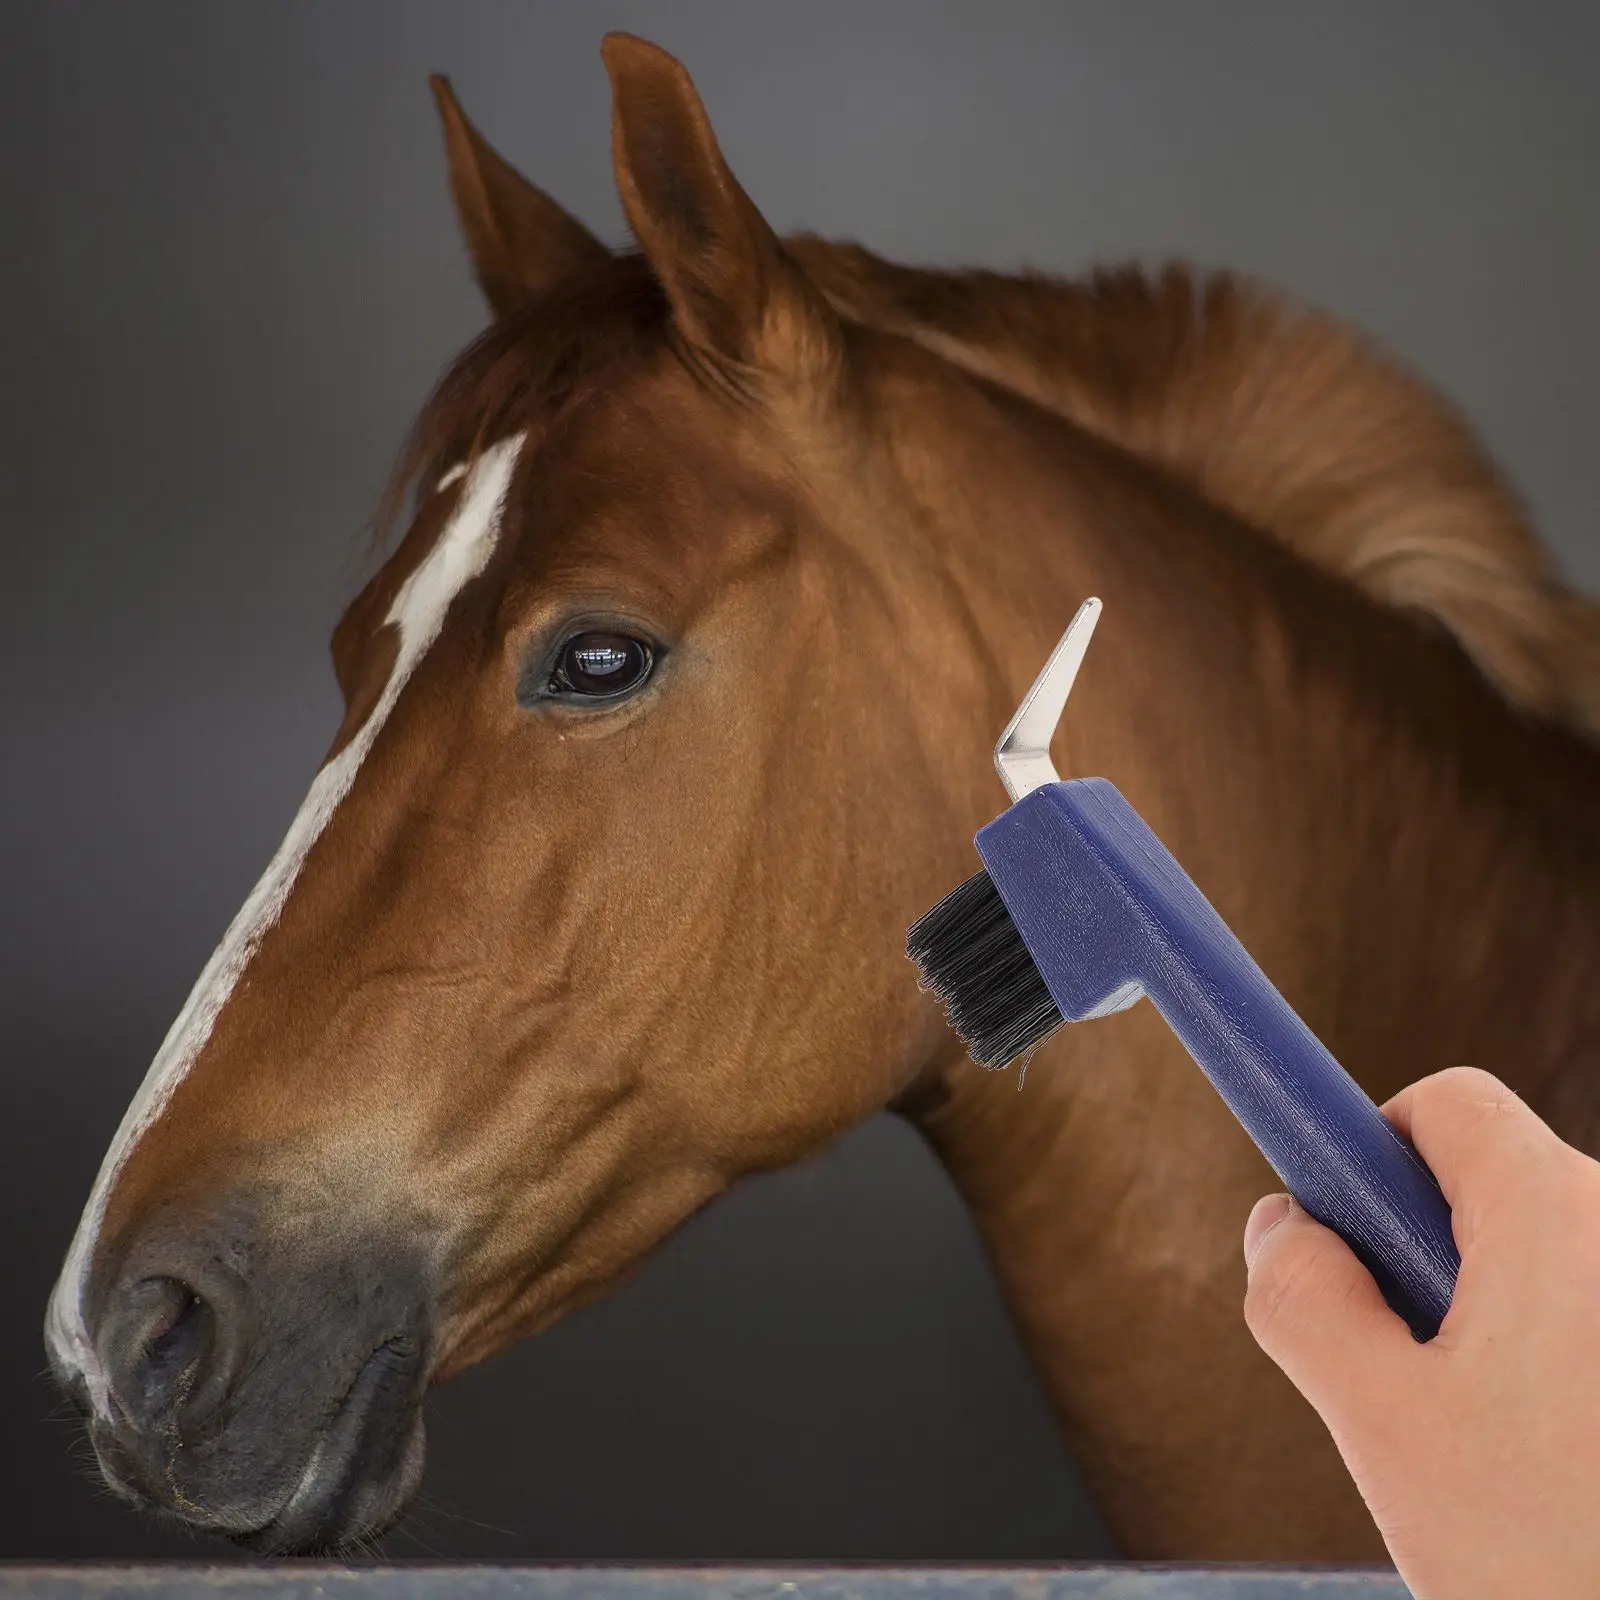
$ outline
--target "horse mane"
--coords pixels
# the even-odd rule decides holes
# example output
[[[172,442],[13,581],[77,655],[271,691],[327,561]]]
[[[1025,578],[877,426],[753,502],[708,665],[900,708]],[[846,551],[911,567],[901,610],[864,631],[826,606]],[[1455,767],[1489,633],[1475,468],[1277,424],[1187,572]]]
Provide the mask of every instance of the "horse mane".
[[[885,262],[861,247],[800,235],[787,245],[841,316],[866,326],[903,335],[975,375],[999,383],[1142,458],[1321,567],[1341,575],[1379,602],[1428,615],[1445,628],[1512,704],[1600,735],[1600,607],[1563,585],[1509,486],[1454,406],[1351,329],[1236,275],[1172,265],[1153,277],[1137,269],[1101,270],[1082,283],[1027,273],[913,269]]]

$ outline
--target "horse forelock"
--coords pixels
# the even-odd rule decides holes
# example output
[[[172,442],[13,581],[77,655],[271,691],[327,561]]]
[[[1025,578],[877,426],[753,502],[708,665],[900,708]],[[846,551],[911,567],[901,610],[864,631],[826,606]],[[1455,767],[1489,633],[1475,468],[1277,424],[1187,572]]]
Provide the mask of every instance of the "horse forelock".
[[[438,637],[454,597],[486,567],[498,541],[504,504],[524,438],[514,433],[477,452],[472,462],[444,472],[436,488],[462,484],[455,504],[433,544],[399,586],[382,620],[397,633],[397,645],[383,690],[358,728],[340,743],[317,774],[282,843],[212,955],[160,1047],[108,1150],[50,1303],[46,1333],[58,1364],[82,1378],[92,1409],[104,1413],[107,1385],[86,1326],[84,1292],[112,1191],[134,1148],[148,1135],[204,1049],[221,1014],[268,933],[281,916],[311,850],[354,785],[357,775],[420,661]]]
[[[642,256],[626,252],[562,281],[515,314],[494,323],[455,359],[435,386],[407,437],[380,505],[376,528],[380,544],[394,527],[407,494],[414,485],[440,487],[436,474],[445,466],[469,467],[490,443],[514,433],[547,432],[644,357],[669,346],[670,307],[654,273]]]

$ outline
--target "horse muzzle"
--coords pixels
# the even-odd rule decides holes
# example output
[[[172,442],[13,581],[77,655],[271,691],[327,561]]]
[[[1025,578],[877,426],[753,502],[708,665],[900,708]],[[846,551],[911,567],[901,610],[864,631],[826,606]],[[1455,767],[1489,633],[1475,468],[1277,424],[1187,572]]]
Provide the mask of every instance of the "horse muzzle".
[[[330,1552],[382,1532],[401,1515],[420,1479],[424,1451],[421,1406],[432,1355],[425,1273],[414,1251],[392,1240],[335,1238],[335,1229],[264,1227],[270,1208],[250,1206],[253,1222],[242,1225],[237,1206],[226,1223],[188,1224],[170,1216],[129,1244],[120,1240],[104,1272],[93,1273],[85,1296],[86,1326],[99,1381],[87,1385],[51,1353],[70,1393],[90,1407],[90,1437],[107,1484],[123,1498],[268,1553]]]

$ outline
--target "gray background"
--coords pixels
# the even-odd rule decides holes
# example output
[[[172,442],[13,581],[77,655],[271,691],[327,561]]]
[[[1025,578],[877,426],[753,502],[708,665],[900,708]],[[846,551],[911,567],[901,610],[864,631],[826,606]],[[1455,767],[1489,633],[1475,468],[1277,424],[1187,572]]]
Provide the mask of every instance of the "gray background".
[[[336,718],[324,639],[361,569],[364,525],[401,434],[437,371],[482,322],[450,217],[425,73],[448,70],[471,113],[507,154],[609,239],[622,236],[610,179],[601,32],[625,25],[676,51],[695,74],[733,167],[775,224],[854,236],[901,258],[1076,269],[1094,258],[1179,253],[1260,273],[1362,323],[1453,393],[1481,426],[1578,580],[1599,581],[1596,255],[1597,15],[1583,4],[662,4],[5,3],[0,9],[0,339],[0,775],[0,1097],[0,1556],[200,1552],[185,1538],[136,1522],[93,1486],[42,1373],[41,1306],[103,1147],[172,1014],[295,810]],[[960,1207],[912,1135],[881,1121],[819,1166],[747,1187],[692,1227],[625,1292],[436,1397],[425,1506],[394,1554],[1048,1558],[1106,1551],[1018,1355]]]

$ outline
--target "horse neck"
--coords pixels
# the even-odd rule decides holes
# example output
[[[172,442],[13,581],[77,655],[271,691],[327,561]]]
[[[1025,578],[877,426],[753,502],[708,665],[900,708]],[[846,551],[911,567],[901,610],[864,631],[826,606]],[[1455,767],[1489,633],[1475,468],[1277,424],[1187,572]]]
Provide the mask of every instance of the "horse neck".
[[[1009,654],[1029,653],[1014,700],[1083,596],[1097,592],[1108,607],[1067,712],[1057,751],[1063,775],[1110,777],[1156,830],[1292,1003],[1378,1099],[1429,1071],[1466,1060],[1499,1074],[1577,1143],[1600,1149],[1600,861],[1591,821],[1600,802],[1600,751],[1579,735],[1507,704],[1443,630],[1374,602],[1252,532],[1086,443],[1056,451],[1055,467],[1077,455],[1073,492],[1056,498],[1054,527],[1032,507],[990,507],[970,530],[974,556],[964,581],[988,585],[974,612],[1009,619]],[[948,1075],[956,1094],[985,1102],[979,1139],[987,1144],[1008,1120],[1023,1130],[1049,1101],[1070,1115],[1077,1075],[1039,1062],[1023,1095],[1005,1094],[1008,1117],[992,1115],[993,1083],[963,1065]],[[1034,532],[1034,557],[1003,566],[992,557],[995,527]],[[1058,1053],[1068,1063],[1076,1046],[1068,1029]],[[1014,473],[1002,493],[1011,498],[1025,477]]]
[[[1587,1074],[1560,1071],[1565,1037],[1582,1033],[1597,861],[1586,840],[1600,784],[1600,613],[1558,583],[1502,480],[1449,404],[1342,327],[1229,276],[1106,274],[1089,283],[904,269],[851,247],[801,236],[790,245],[855,327],[912,355],[906,382],[879,395],[922,528],[936,528],[934,595],[957,585],[951,628],[978,638],[985,695],[961,696],[936,655],[919,661],[966,738],[991,735],[1085,593],[1100,592],[1110,605],[1065,730],[1076,770],[1116,779],[1243,934],[1253,931],[1276,979],[1382,1075],[1383,1039],[1426,1006],[1400,988],[1430,979],[1441,1031],[1415,1040],[1428,1061],[1515,1043],[1494,1065],[1590,1138]],[[1562,929],[1555,948],[1519,930]],[[1392,939],[1351,937],[1362,926],[1382,927]],[[958,806],[974,792],[962,773]]]
[[[1427,1072],[1467,1060],[1499,1074],[1580,1145],[1599,1143],[1600,863],[1591,840],[1600,762],[1584,739],[1509,706],[1443,629],[1381,605],[1138,462],[1006,393],[962,380],[967,391],[902,450],[930,581],[919,594],[921,633],[965,642],[962,672],[924,660],[931,691],[924,743],[950,751],[940,819],[987,820],[1002,804],[983,752],[1083,596],[1099,593],[1107,606],[1055,748],[1064,775],[1109,777],[1155,829],[1306,1021],[1378,1100]],[[1239,1235],[1251,1200],[1273,1184],[1269,1171],[1150,1006],[1060,1031],[1020,1074],[983,1074],[946,1041],[900,1104],[940,1154],[974,1215],[1026,1344],[1115,1531],[1139,1551],[1282,1558],[1379,1555],[1331,1452],[1241,1333]],[[1222,1433],[1250,1482],[1306,1484],[1305,1513],[1254,1498],[1256,1523],[1241,1520],[1236,1482],[1197,1493],[1195,1467]],[[931,369],[905,390],[926,397],[935,387]]]

